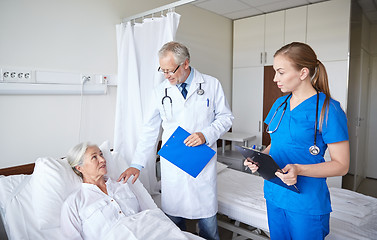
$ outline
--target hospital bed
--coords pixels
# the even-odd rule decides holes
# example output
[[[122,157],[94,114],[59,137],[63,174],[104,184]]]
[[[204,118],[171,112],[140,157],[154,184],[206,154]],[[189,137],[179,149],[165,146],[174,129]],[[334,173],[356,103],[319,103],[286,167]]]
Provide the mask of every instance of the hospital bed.
[[[62,204],[68,195],[80,186],[81,182],[74,173],[66,161],[61,159],[45,158],[40,158],[36,160],[35,165],[31,164],[26,165],[25,174],[21,174],[24,170],[18,171],[19,167],[2,170],[0,168],[0,175],[4,174],[10,176],[0,176],[0,207],[1,219],[4,225],[0,227],[0,234],[3,227],[6,231],[6,235],[0,236],[1,239],[63,239],[60,229],[60,211]],[[132,215],[129,222],[137,224],[134,228],[133,225],[130,229],[137,231],[138,236],[145,236],[140,239],[178,239],[174,236],[180,235],[180,239],[203,239],[193,234],[180,231],[156,206],[154,209],[146,210],[154,215],[141,214]],[[111,155],[110,151],[100,147],[107,160],[108,167],[111,167]],[[141,183],[137,180],[135,187],[144,189],[149,198],[151,198]],[[154,220],[148,223],[147,216],[153,216]],[[164,226],[158,226],[162,222]],[[161,212],[157,214],[155,210]],[[158,221],[155,220],[157,216]]]
[[[259,176],[229,168],[225,165],[218,162],[217,168],[218,172],[217,180],[218,186],[218,204],[219,208],[218,213],[227,216],[226,221],[218,220],[219,226],[234,232],[233,239],[268,239],[268,226],[265,200],[263,194],[263,179]],[[365,195],[344,189],[336,188],[330,188],[330,193],[333,211],[330,215],[330,234],[325,238],[331,240],[346,240],[351,239],[355,240],[368,239],[377,239],[377,198],[370,197]]]

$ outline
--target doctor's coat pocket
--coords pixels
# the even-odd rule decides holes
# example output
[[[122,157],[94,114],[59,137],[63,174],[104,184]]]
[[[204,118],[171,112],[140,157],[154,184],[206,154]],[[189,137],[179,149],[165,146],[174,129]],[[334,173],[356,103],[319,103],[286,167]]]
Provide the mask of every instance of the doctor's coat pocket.
[[[212,102],[208,99],[204,100],[199,100],[195,106],[195,110],[194,108],[196,118],[195,118],[198,124],[205,123],[206,123],[206,125],[210,124],[214,120],[215,114],[214,108]]]

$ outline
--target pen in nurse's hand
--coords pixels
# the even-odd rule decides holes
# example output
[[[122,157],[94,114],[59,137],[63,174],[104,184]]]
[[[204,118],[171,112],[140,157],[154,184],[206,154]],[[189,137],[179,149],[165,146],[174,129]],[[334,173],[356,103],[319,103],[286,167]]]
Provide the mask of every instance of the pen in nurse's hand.
[[[254,160],[254,156],[249,160],[248,158],[246,159],[247,161],[252,163],[258,167],[259,169],[259,163],[254,161],[252,160]],[[248,166],[246,166],[245,168],[245,172],[247,170]]]
[[[254,145],[253,144],[252,149],[255,149],[256,147],[256,145]],[[247,171],[248,167],[247,165],[245,168],[245,171]]]
[[[245,168],[245,171],[247,171],[248,167],[247,165]],[[246,160],[246,159],[245,158],[245,160]]]
[[[298,191],[296,192],[301,192],[299,190],[295,184],[291,185]],[[280,169],[277,170],[277,171],[283,174],[286,174]],[[288,183],[287,185],[289,186]]]

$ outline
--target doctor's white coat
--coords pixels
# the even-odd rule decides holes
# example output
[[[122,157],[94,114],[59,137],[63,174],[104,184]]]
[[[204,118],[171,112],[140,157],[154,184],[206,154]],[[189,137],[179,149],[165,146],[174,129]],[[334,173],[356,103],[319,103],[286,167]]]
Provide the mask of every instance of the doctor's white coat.
[[[185,100],[176,85],[171,85],[167,79],[155,89],[152,104],[152,110],[144,120],[144,124],[132,163],[145,166],[147,160],[154,159],[155,153],[155,146],[159,136],[159,132],[161,124],[163,129],[162,142],[164,144],[179,125],[190,133],[198,132],[202,132],[206,138],[206,144],[216,151],[217,147],[216,141],[222,135],[229,130],[232,124],[233,116],[231,112],[220,82],[215,78],[201,73],[191,67],[194,76]],[[217,213],[216,164],[217,158],[217,154],[214,156],[199,175],[195,179],[165,159],[161,157],[161,198],[162,210],[169,215],[183,217],[189,219],[195,219],[211,217]],[[199,87],[199,82],[204,92],[203,96],[196,93]],[[166,90],[172,102],[171,104],[169,98],[164,98]]]

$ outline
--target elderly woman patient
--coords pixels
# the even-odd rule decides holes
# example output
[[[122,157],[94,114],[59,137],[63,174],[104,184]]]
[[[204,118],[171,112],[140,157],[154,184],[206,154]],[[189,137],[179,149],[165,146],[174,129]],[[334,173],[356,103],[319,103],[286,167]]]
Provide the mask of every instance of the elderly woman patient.
[[[67,156],[67,160],[75,173],[81,177],[83,181],[81,188],[69,196],[63,204],[61,215],[61,230],[67,239],[146,239],[157,239],[161,237],[155,228],[171,233],[171,239],[187,239],[184,235],[156,206],[142,185],[128,184],[119,183],[105,176],[107,172],[106,162],[100,149],[95,145],[90,145],[87,143],[80,143],[69,151]],[[145,214],[140,211],[149,209]],[[143,228],[142,233],[139,228]]]

